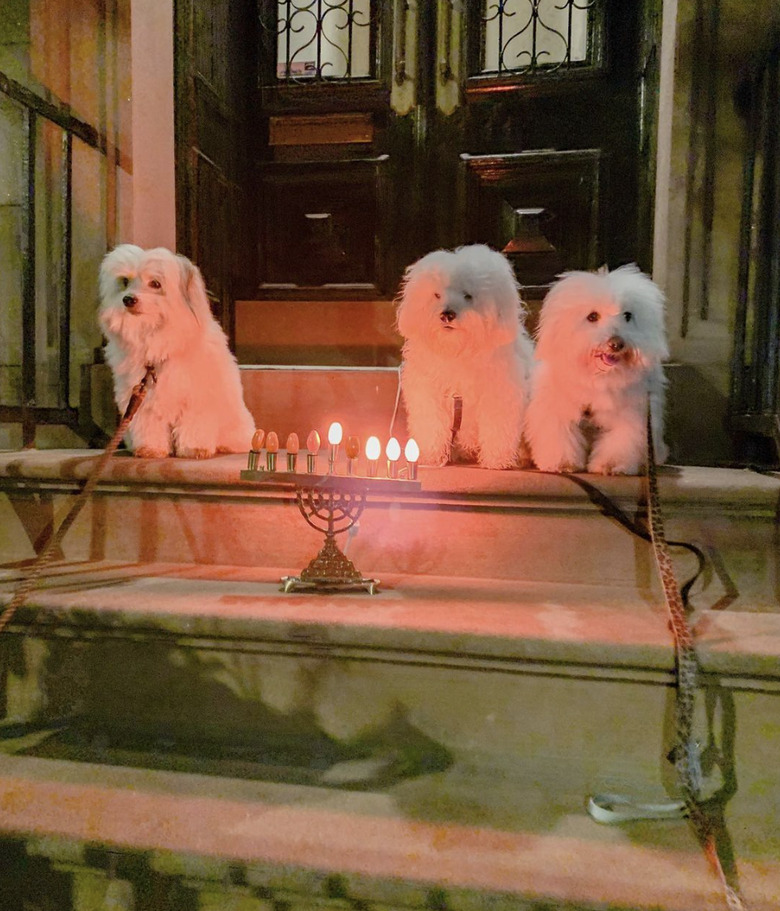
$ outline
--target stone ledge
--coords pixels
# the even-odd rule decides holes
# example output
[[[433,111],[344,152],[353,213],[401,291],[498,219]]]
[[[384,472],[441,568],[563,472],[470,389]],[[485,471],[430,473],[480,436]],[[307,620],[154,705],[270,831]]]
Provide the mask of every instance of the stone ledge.
[[[278,580],[283,573],[243,567],[140,564],[89,563],[51,566],[9,630],[24,633],[32,624],[37,635],[87,638],[175,639],[177,646],[320,655],[388,660],[406,664],[427,663],[510,672],[670,682],[675,662],[664,602],[638,598],[634,590],[614,585],[571,585],[423,576],[389,576],[383,579],[379,593],[282,593]],[[770,612],[701,610],[693,617],[703,672],[729,678],[728,686],[773,690],[780,687],[780,614]],[[6,603],[21,575],[17,568],[0,572],[0,602]]]
[[[149,852],[157,870],[204,881],[222,876],[225,859],[242,867],[247,881],[255,887],[321,893],[325,875],[337,874],[347,896],[366,901],[387,900],[420,908],[420,891],[435,885],[445,892],[448,909],[493,908],[495,901],[535,899],[586,906],[677,911],[720,911],[724,902],[718,885],[686,822],[627,825],[620,829],[605,829],[591,822],[580,809],[567,816],[554,831],[539,832],[508,829],[431,820],[404,809],[390,796],[379,794],[344,794],[320,789],[27,758],[0,756],[0,831],[6,835],[61,843],[94,844],[129,852]],[[753,911],[775,909],[780,880],[777,861],[739,861],[742,886]],[[654,846],[652,832],[663,828],[671,845]]]
[[[494,471],[462,464],[438,468],[420,468],[421,494],[397,494],[395,498],[425,498],[429,496],[464,495],[475,498],[496,496],[526,498],[530,500],[589,504],[597,494],[638,505],[644,498],[644,480],[639,477],[608,477],[593,475],[558,475],[529,470]],[[705,507],[721,511],[752,509],[776,520],[780,514],[780,476],[744,469],[664,466],[659,469],[660,494],[666,506]],[[206,488],[229,488],[241,493],[274,488],[240,480],[240,471],[246,467],[246,456],[241,454],[220,456],[206,460],[163,459],[140,461],[121,451],[107,466],[102,483],[175,487],[196,491]],[[45,481],[82,482],[87,476],[101,454],[94,450],[29,450],[0,454],[0,488],[22,482]],[[327,461],[321,453],[319,470],[324,471]]]

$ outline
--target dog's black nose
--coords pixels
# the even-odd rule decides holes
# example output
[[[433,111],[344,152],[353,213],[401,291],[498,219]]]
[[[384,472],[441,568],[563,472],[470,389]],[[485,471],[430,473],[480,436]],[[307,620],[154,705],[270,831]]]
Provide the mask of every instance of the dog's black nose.
[[[122,299],[123,303],[127,308],[131,308],[136,305],[138,299],[135,295],[127,294]]]
[[[448,309],[441,312],[440,318],[443,323],[448,324],[455,320],[457,316],[456,312],[450,309]]]
[[[609,350],[615,353],[622,351],[625,347],[625,343],[623,339],[618,336],[613,336],[606,343]]]

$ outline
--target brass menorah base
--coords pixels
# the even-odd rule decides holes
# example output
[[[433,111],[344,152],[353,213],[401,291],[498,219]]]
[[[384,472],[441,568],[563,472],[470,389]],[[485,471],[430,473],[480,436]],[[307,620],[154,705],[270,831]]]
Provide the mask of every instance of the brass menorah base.
[[[373,596],[379,583],[378,579],[365,579],[345,554],[338,548],[334,536],[326,534],[325,543],[317,555],[299,575],[282,577],[283,590],[287,592],[305,590],[332,590],[343,591],[365,589]]]

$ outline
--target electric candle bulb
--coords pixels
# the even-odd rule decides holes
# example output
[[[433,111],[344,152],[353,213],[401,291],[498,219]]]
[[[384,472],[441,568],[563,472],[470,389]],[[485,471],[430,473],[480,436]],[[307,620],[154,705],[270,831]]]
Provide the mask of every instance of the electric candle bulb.
[[[338,422],[333,422],[330,426],[328,433],[328,440],[329,444],[338,446],[341,442],[343,437],[343,432],[342,425]]]
[[[417,464],[419,457],[419,446],[412,437],[407,442],[404,451],[404,455],[407,462],[408,472],[408,478],[415,481],[417,477]]]
[[[312,430],[307,437],[307,469],[308,473],[314,473],[316,469],[317,456],[320,450],[321,442],[319,434],[316,430]]]
[[[276,471],[276,462],[279,445],[278,437],[276,433],[272,431],[268,433],[266,440],[266,463],[268,471]]]
[[[265,436],[265,432],[261,429],[256,429],[252,438],[250,446],[250,450],[248,456],[248,464],[247,466],[249,470],[257,470],[260,450],[262,449]]]
[[[299,438],[295,432],[289,434],[286,442],[287,462],[287,470],[290,472],[296,472],[297,458],[299,450]]]
[[[355,436],[350,436],[347,441],[345,447],[345,452],[347,459],[347,470],[349,475],[353,475],[355,463],[360,453],[360,444],[359,439]]]
[[[386,446],[387,466],[388,478],[397,478],[397,463],[401,453],[400,444],[396,438],[391,437]]]
[[[365,453],[368,461],[368,473],[369,477],[376,477],[377,473],[378,461],[381,451],[381,447],[379,439],[375,436],[371,436],[367,441],[365,449]]]
[[[343,434],[342,425],[338,422],[333,422],[330,426],[328,433],[329,453],[329,461],[328,470],[330,474],[334,471],[335,463],[337,456],[339,444],[341,443]]]

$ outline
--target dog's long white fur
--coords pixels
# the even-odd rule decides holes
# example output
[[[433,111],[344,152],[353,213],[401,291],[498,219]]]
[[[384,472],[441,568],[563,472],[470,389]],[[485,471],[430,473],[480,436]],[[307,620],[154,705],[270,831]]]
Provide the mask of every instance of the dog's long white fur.
[[[669,356],[664,326],[664,297],[659,287],[633,264],[607,272],[567,272],[552,287],[543,303],[536,340],[536,365],[533,372],[531,398],[526,415],[525,432],[535,464],[542,470],[558,472],[587,471],[604,474],[638,474],[646,462],[646,414],[649,400],[652,415],[656,462],[663,463],[669,454],[663,439],[665,384],[662,361]]]
[[[421,464],[442,465],[458,456],[477,460],[481,467],[502,469],[514,467],[522,460],[521,437],[533,348],[522,321],[525,313],[512,267],[504,256],[484,245],[468,245],[452,251],[438,250],[424,256],[407,269],[398,300],[397,326],[404,339],[401,383],[409,431],[421,448]],[[462,397],[462,421],[452,450],[453,402],[453,395]]]
[[[202,458],[221,452],[248,451],[254,430],[254,420],[245,405],[237,363],[229,349],[226,336],[212,314],[200,271],[187,259],[163,248],[145,250],[132,244],[122,244],[106,255],[99,270],[100,300],[98,319],[106,338],[105,355],[113,376],[115,401],[121,414],[126,407],[134,385],[140,381],[148,364],[155,368],[156,378],[124,439],[136,456]]]

